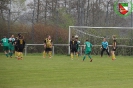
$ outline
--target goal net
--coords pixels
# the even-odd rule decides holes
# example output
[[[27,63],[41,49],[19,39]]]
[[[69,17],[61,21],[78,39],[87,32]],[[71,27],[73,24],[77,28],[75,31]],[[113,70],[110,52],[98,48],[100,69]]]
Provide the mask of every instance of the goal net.
[[[118,46],[116,53],[118,55],[133,55],[133,29],[132,27],[95,27],[79,26],[69,26],[69,39],[68,39],[70,43],[70,41],[72,36],[73,36],[77,35],[81,43],[82,46],[86,40],[87,39],[92,43],[94,47],[93,48],[92,54],[100,54],[100,52],[101,42],[102,42],[104,37],[106,38],[110,46],[110,50],[111,49],[112,41],[112,35],[116,35],[117,42]],[[69,48],[69,52],[70,54],[70,50]]]

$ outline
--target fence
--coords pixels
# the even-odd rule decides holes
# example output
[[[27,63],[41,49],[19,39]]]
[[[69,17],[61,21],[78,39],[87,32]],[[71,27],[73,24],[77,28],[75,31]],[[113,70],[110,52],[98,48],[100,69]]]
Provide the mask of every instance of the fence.
[[[57,54],[66,54],[67,56],[69,54],[69,50],[68,47],[69,49],[69,44],[54,44],[52,50],[53,55]],[[116,55],[125,55],[123,56],[128,55],[133,55],[133,52],[131,52],[131,49],[133,49],[133,46],[122,45],[118,45],[117,48]],[[26,44],[25,48],[25,52],[24,52],[26,57],[27,54],[29,49],[27,48],[31,48],[30,46],[40,46],[41,47],[32,47],[32,48],[32,50],[31,51],[36,53],[40,53],[44,51],[43,44]],[[100,55],[100,49],[101,45],[93,45],[92,54],[95,55]],[[85,45],[80,45],[80,53],[81,55],[84,53],[83,46]],[[34,48],[40,48],[39,51],[35,51],[37,50]],[[64,50],[63,51],[64,52],[61,51],[63,49],[67,49],[66,50],[66,51],[65,53]],[[113,45],[109,45],[110,50],[111,50],[111,46]],[[59,49],[59,51],[57,51],[58,47],[57,49],[58,46],[60,50]],[[63,48],[64,47],[66,48]],[[128,53],[129,52],[131,53]]]

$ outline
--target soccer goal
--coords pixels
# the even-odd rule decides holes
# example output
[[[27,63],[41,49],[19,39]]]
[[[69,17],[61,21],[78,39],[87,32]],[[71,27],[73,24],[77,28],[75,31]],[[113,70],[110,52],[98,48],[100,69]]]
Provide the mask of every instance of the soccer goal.
[[[118,46],[118,50],[116,51],[120,51],[116,53],[118,54],[127,55],[132,55],[133,53],[133,27],[96,27],[80,26],[69,26],[69,34],[68,43],[70,42],[71,38],[71,37],[76,35],[78,36],[82,46],[86,40],[87,39],[92,43],[94,47],[93,48],[93,53],[97,54],[101,53],[98,51],[100,51],[99,48],[101,45],[101,43],[104,37],[106,38],[109,43],[110,47],[112,44],[112,35],[116,35],[117,42]],[[68,49],[68,53],[70,54],[70,46]]]

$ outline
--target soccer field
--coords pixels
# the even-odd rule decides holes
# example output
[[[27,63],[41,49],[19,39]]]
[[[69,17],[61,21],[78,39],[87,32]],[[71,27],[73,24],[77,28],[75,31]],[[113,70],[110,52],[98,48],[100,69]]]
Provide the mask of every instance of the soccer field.
[[[26,56],[23,60],[17,60],[14,58],[7,58],[3,55],[1,53],[0,58],[0,88],[133,88],[133,57],[131,56],[117,56],[117,60],[113,61],[108,56],[104,55],[102,59],[100,56],[92,56],[93,58],[93,62],[89,62],[89,60],[87,57],[83,63],[82,61],[82,57],[84,56],[80,56],[77,60],[76,56],[72,61],[69,56],[61,55],[57,55],[51,58],[52,59],[46,58],[41,58],[43,57],[38,55],[40,54],[34,55],[30,55]]]

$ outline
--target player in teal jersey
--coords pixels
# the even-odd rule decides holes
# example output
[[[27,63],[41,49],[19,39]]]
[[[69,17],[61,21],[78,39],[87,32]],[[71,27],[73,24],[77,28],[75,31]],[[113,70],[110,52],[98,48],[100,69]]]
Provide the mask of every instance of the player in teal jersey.
[[[103,38],[103,40],[101,50],[101,58],[103,55],[103,53],[105,50],[110,58],[109,50],[109,46],[107,40],[106,42],[106,38]]]
[[[80,41],[78,40],[78,36],[76,34],[75,39],[77,42],[77,51],[79,57],[80,55]]]
[[[80,56],[80,41],[78,39],[77,43],[78,47],[77,48],[78,56]]]
[[[92,62],[92,59],[90,54],[92,49],[92,45],[87,39],[84,46],[85,52],[85,56],[84,54],[83,61],[84,61],[86,57],[87,54],[90,59],[90,62]]]
[[[14,35],[12,35],[9,39],[9,47],[10,53],[9,54],[12,59],[12,55],[14,50],[15,40]]]
[[[3,47],[4,52],[7,57],[8,57],[8,52],[10,52],[9,49],[9,41],[6,37],[5,35],[1,41],[1,44]]]

